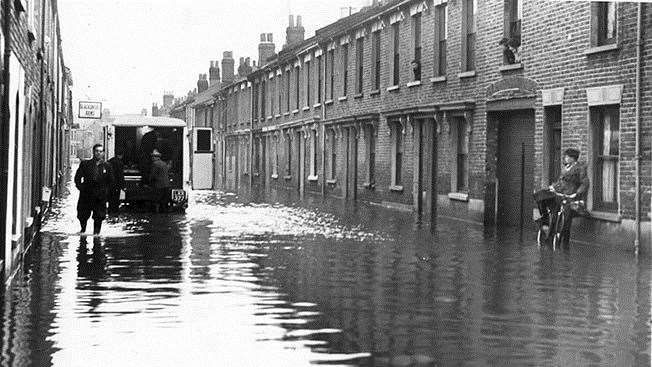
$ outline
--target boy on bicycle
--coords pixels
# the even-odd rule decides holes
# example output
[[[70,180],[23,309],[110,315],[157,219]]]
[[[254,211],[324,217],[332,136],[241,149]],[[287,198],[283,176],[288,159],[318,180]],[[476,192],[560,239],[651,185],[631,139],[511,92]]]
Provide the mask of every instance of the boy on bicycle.
[[[549,213],[558,211],[561,204],[561,198],[555,194],[557,193],[568,195],[571,199],[583,197],[589,186],[589,181],[586,170],[586,166],[578,161],[580,153],[577,149],[569,148],[564,151],[563,156],[563,165],[560,176],[557,181],[545,189],[534,192],[534,198],[538,205],[539,211],[542,217],[537,220],[540,226],[549,226]]]

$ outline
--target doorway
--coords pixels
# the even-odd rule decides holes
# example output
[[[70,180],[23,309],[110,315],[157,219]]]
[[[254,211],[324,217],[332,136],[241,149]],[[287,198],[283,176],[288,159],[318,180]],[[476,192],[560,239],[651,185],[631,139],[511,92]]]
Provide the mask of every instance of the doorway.
[[[497,205],[497,225],[523,228],[532,225],[532,212],[535,203],[532,197],[532,191],[534,183],[534,114],[532,110],[525,110],[521,111],[500,111],[495,114],[498,128],[497,176],[498,180]]]
[[[345,198],[351,200],[357,200],[357,153],[358,147],[356,127],[350,127],[346,129],[346,161],[345,194]]]

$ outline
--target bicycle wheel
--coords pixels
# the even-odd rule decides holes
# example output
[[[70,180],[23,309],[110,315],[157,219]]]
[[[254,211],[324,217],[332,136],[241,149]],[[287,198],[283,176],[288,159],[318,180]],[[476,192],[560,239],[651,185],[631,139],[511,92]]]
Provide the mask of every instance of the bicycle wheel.
[[[562,245],[563,239],[564,228],[566,219],[566,213],[563,211],[558,214],[554,230],[553,243],[553,247],[556,248]]]

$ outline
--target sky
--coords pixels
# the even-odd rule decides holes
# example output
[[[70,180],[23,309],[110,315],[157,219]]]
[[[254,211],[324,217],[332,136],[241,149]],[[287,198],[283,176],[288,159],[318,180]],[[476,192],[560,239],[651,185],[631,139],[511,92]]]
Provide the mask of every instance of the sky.
[[[221,60],[223,51],[233,51],[237,69],[239,57],[251,57],[252,61],[258,59],[259,33],[273,33],[277,51],[284,45],[289,14],[302,15],[306,38],[314,35],[314,31],[338,19],[341,13],[340,7],[359,7],[370,4],[372,0],[251,0],[245,1],[199,0],[58,0],[64,62],[71,70],[73,78],[73,98],[75,102],[75,115],[79,100],[99,101],[114,114],[139,113],[145,107],[151,112],[152,102],[162,104],[163,91],[173,91],[176,96],[184,96],[195,87],[200,72],[207,74],[211,60]]]

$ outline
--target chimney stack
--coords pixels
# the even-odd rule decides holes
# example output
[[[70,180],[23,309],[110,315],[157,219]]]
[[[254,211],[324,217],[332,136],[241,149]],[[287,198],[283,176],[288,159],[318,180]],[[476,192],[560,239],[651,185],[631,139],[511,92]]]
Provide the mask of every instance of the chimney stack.
[[[290,14],[289,19],[289,25],[286,31],[286,47],[302,42],[304,40],[305,30],[302,24],[302,20],[300,15],[297,15],[297,22],[295,26],[294,21],[294,16]]]
[[[151,116],[156,117],[160,116],[159,113],[159,109],[157,105],[157,103],[153,103],[152,108]]]
[[[208,89],[208,84],[207,75],[205,74],[199,74],[199,79],[197,83],[197,89],[198,93],[201,93]]]
[[[259,55],[258,60],[258,66],[261,67],[267,63],[267,60],[275,54],[275,45],[273,42],[273,33],[260,33],[260,42],[258,46]]]
[[[172,106],[174,102],[174,96],[173,92],[169,91],[165,91],[163,97],[163,108],[167,109],[168,108]]]
[[[216,85],[219,85],[220,81],[220,70],[218,65],[219,65],[218,61],[212,61],[210,62],[209,75],[209,86],[212,87]]]
[[[235,78],[234,75],[234,62],[233,55],[232,51],[224,51],[223,55],[222,64],[222,82],[225,84],[229,84],[233,82]]]

